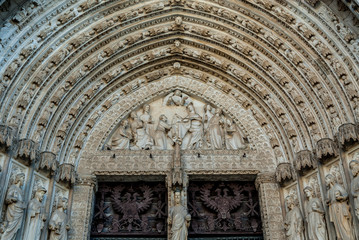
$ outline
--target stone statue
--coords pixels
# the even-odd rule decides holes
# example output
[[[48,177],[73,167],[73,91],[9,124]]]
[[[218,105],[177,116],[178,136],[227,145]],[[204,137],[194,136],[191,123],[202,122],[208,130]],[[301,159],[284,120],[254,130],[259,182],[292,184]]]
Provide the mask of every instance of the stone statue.
[[[185,94],[179,90],[175,90],[175,91],[169,94],[165,97],[163,102],[163,106],[169,106],[173,105],[176,106],[188,106],[192,101],[189,96]]]
[[[170,128],[171,130],[171,125],[166,121],[168,121],[167,117],[163,114],[161,114],[159,118],[159,122],[156,129],[154,138],[155,148],[161,150],[167,150],[169,142],[171,146],[173,143],[169,137],[168,135]]]
[[[52,214],[49,224],[50,235],[49,240],[67,240],[67,232],[70,228],[69,224],[68,223],[68,217],[65,211],[67,208],[67,202],[68,202],[67,198],[63,197],[64,198],[60,197],[57,206],[57,208]]]
[[[304,232],[303,219],[302,215],[298,206],[297,207],[292,196],[287,196],[286,199],[286,203],[288,210],[286,214],[285,223],[284,223],[286,231],[286,235],[288,240],[304,240]]]
[[[307,232],[308,230],[308,235],[310,240],[326,240],[328,239],[326,229],[326,224],[324,218],[324,214],[325,214],[323,206],[320,200],[314,195],[313,188],[309,186],[307,186],[303,190],[308,200],[305,204],[306,220],[307,218],[308,225]]]
[[[210,146],[213,149],[222,149],[224,144],[224,133],[223,129],[224,121],[221,109],[217,108],[214,115],[210,120],[208,125],[208,129]]]
[[[134,146],[131,147],[131,149],[151,149],[153,145],[153,140],[147,133],[143,122],[138,118],[137,114],[134,110],[130,115],[130,125],[132,134],[134,141]]]
[[[146,104],[143,107],[143,112],[141,116],[140,115],[140,120],[142,121],[147,135],[148,135],[152,138],[154,135],[154,126],[151,114],[150,113],[150,105]]]
[[[244,147],[244,142],[238,126],[232,119],[228,119],[226,120],[225,129],[225,141],[226,149],[231,150],[236,150],[241,148]]]
[[[351,191],[354,201],[354,209],[356,217],[359,219],[359,161],[357,160],[353,160],[349,163],[349,167],[353,175],[353,179],[351,183]]]
[[[130,126],[129,125],[128,120],[123,120],[120,124],[119,128],[116,131],[111,140],[111,145],[109,146],[111,150],[129,149],[130,147],[130,140],[132,139],[132,135],[130,130]]]
[[[197,149],[201,147],[203,134],[203,130],[202,117],[198,114],[196,112],[194,107],[192,103],[191,103],[187,106],[187,110],[188,114],[185,118],[182,119],[183,126],[187,127],[187,131],[184,137],[182,142],[181,149]]]
[[[211,119],[214,115],[214,111],[215,109],[208,104],[207,103],[204,107],[203,121],[204,129],[204,134],[203,141],[206,145],[206,147],[210,148],[210,142],[208,129],[209,123]]]
[[[5,202],[7,206],[4,225],[5,230],[1,238],[3,240],[12,240],[16,238],[16,234],[21,226],[23,218],[25,206],[24,201],[23,191],[21,188],[24,182],[25,178],[25,174],[20,172],[16,174],[14,181],[7,191]]]
[[[26,228],[24,236],[24,240],[36,240],[40,239],[41,233],[41,231],[44,225],[44,221],[46,221],[46,217],[45,217],[42,203],[44,196],[47,191],[44,187],[40,186],[36,191],[35,196],[29,203],[27,213]]]
[[[170,208],[168,220],[169,224],[171,227],[171,235],[172,235],[171,239],[174,240],[187,240],[188,230],[189,225],[190,223],[191,217],[187,210],[184,206],[181,205],[181,193],[177,190],[174,195],[175,204],[174,206]]]
[[[355,240],[354,236],[352,232],[351,217],[348,204],[347,205],[348,194],[343,187],[336,182],[335,177],[331,174],[326,174],[325,181],[328,188],[327,195],[327,203],[329,206],[329,213],[330,221],[334,224],[336,232],[337,239],[344,240]]]

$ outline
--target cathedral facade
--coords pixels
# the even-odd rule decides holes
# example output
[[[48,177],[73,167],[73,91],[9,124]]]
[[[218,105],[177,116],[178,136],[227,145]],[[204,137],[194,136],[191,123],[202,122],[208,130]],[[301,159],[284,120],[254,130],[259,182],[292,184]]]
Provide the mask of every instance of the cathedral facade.
[[[0,217],[0,240],[41,239],[91,239],[95,240],[134,239],[211,239],[249,239],[254,240],[311,239],[359,239],[359,0],[85,0],[30,0],[20,1],[0,0]]]

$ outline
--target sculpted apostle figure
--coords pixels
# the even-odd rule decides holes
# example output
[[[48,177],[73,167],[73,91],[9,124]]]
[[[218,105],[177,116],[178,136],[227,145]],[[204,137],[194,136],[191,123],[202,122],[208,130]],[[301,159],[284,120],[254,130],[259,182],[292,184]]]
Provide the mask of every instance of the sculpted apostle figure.
[[[132,135],[134,139],[134,146],[130,148],[133,149],[151,149],[153,145],[153,140],[150,135],[148,135],[146,130],[145,125],[138,117],[136,112],[134,110],[130,115],[130,124]]]
[[[359,161],[357,160],[353,160],[349,163],[349,167],[353,175],[353,179],[351,183],[351,192],[353,196],[354,202],[354,209],[356,217],[359,219]]]
[[[348,207],[347,201],[348,195],[344,188],[336,182],[335,178],[331,173],[325,176],[325,181],[328,188],[327,195],[327,203],[329,206],[329,213],[330,221],[334,223],[337,239],[340,240],[353,240],[355,239],[352,232],[351,217],[349,210],[349,205]]]
[[[226,120],[225,129],[225,141],[226,149],[231,150],[236,150],[240,148],[244,147],[244,142],[238,126],[232,119],[228,119]]]
[[[168,138],[168,133],[171,128],[171,125],[166,121],[168,121],[167,117],[163,114],[161,114],[159,118],[159,122],[156,129],[154,138],[155,146],[156,149],[165,150],[167,150],[168,145],[170,142],[171,141],[169,137]]]
[[[24,182],[25,178],[25,173],[18,173],[15,177],[13,184],[8,189],[5,201],[6,205],[7,203],[7,208],[5,218],[5,230],[1,238],[3,240],[12,240],[16,238],[16,234],[21,226],[24,213],[25,206],[24,201],[23,191],[21,188]]]
[[[182,123],[188,126],[187,131],[184,137],[182,142],[181,149],[197,149],[201,147],[203,134],[203,130],[202,117],[198,114],[196,112],[194,107],[192,103],[191,103],[187,106],[187,110],[188,114],[185,118],[182,119]]]
[[[209,139],[210,145],[212,149],[222,149],[224,144],[224,132],[223,130],[224,120],[221,109],[217,108],[213,117],[210,119],[208,127]]]
[[[302,215],[298,206],[297,207],[292,196],[287,196],[286,198],[286,202],[288,210],[286,214],[285,223],[284,223],[286,231],[286,235],[288,240],[304,240],[304,232],[303,219]]]
[[[169,224],[171,227],[172,240],[187,240],[188,230],[189,225],[190,223],[191,217],[187,210],[184,206],[181,205],[181,195],[180,191],[176,191],[174,195],[175,204],[174,206],[170,208],[168,220]]]
[[[305,204],[305,208],[307,221],[308,223],[308,227],[307,231],[308,231],[309,240],[326,240],[328,239],[326,230],[326,226],[324,218],[324,214],[325,214],[323,206],[319,198],[315,197],[313,190],[313,188],[309,186],[307,186],[303,190],[308,200]]]
[[[69,224],[68,223],[68,217],[65,211],[67,208],[67,202],[68,202],[67,198],[63,197],[64,198],[60,198],[58,203],[57,208],[52,214],[49,224],[49,228],[51,232],[50,235],[49,240],[67,240],[67,232],[70,228]]]
[[[29,203],[27,213],[28,214],[26,224],[26,228],[24,238],[26,240],[36,240],[40,239],[41,233],[41,231],[44,225],[44,222],[46,219],[44,215],[43,205],[42,203],[44,196],[47,191],[44,187],[40,186],[36,191],[35,196]]]

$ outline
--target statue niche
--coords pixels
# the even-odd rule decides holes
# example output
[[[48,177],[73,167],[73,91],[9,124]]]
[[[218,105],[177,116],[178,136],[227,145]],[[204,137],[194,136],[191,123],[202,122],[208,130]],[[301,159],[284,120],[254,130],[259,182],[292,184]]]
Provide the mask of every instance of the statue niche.
[[[117,128],[112,135],[105,148],[109,150],[172,150],[176,141],[181,142],[181,150],[204,149],[222,150],[220,149],[235,150],[245,148],[244,137],[237,123],[223,113],[222,109],[217,108],[193,98],[179,90],[175,90],[162,98],[144,105],[141,109],[133,111],[119,123]]]

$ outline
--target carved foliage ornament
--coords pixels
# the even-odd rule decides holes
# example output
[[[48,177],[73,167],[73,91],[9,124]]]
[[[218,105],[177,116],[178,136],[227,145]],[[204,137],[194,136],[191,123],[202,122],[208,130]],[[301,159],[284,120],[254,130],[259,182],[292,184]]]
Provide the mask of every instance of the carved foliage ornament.
[[[318,160],[322,162],[329,158],[335,157],[338,156],[337,144],[331,139],[329,138],[323,138],[317,142],[317,156]]]
[[[296,179],[295,174],[293,170],[293,168],[291,164],[289,163],[281,163],[277,166],[276,171],[276,180],[277,182],[282,184],[286,182],[287,181],[291,181]]]
[[[40,154],[40,159],[38,163],[37,169],[47,170],[53,173],[57,170],[58,166],[58,162],[56,156],[56,154],[51,152],[43,152],[41,153]]]
[[[349,145],[354,142],[358,141],[358,130],[356,125],[351,123],[346,123],[348,124],[344,124],[339,127],[339,143],[342,145]]]
[[[16,131],[14,128],[4,125],[0,125],[0,146],[4,146],[7,148],[8,148],[12,145],[14,140],[15,140]]]
[[[99,185],[96,197],[95,209],[91,231],[93,236],[166,236],[167,201],[166,199],[167,193],[166,186],[162,183],[113,183],[103,183]]]
[[[71,183],[69,184],[74,184],[76,179],[75,176],[75,169],[74,165],[73,165],[69,163],[64,163],[59,166],[59,171],[57,177],[57,181],[61,181]]]
[[[303,172],[303,170],[307,169],[311,169],[316,168],[316,164],[314,160],[313,155],[310,150],[302,150],[296,154],[296,158],[294,163],[296,170],[300,171],[298,172]]]
[[[22,139],[18,141],[17,148],[15,156],[22,159],[27,160],[30,162],[32,162],[36,160],[38,152],[39,144],[34,141],[30,139]]]

